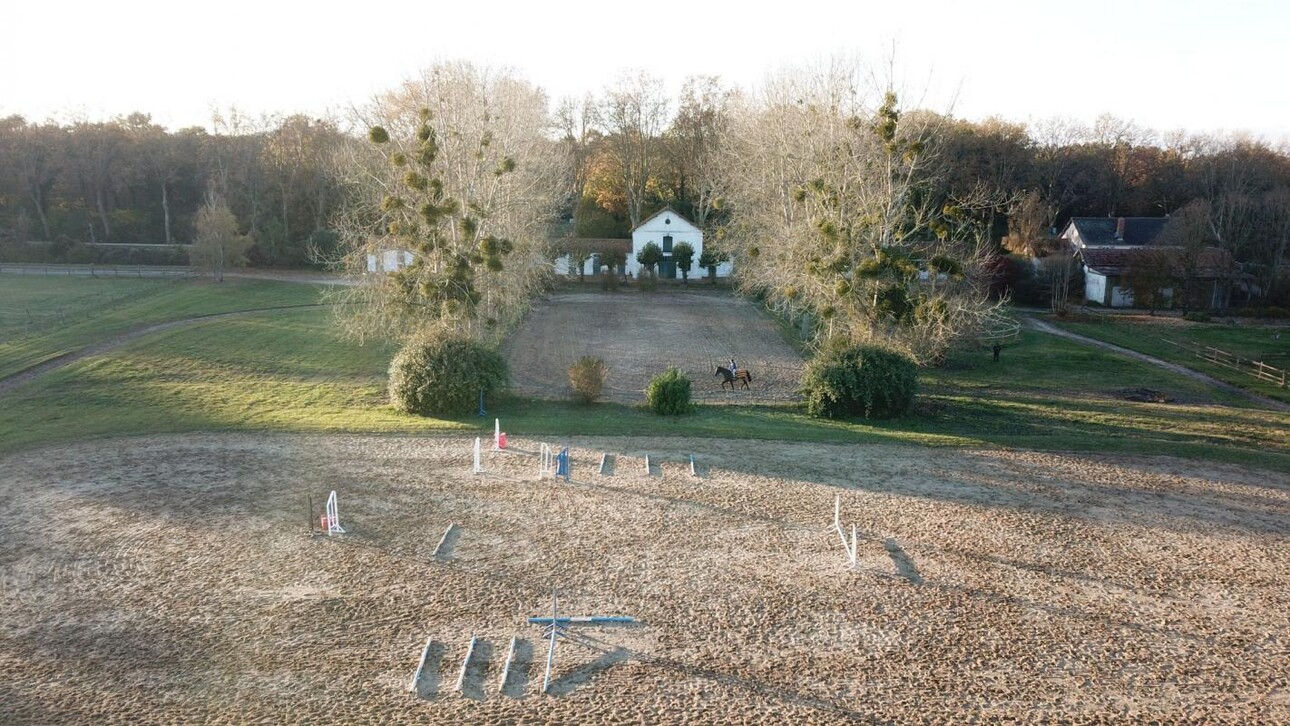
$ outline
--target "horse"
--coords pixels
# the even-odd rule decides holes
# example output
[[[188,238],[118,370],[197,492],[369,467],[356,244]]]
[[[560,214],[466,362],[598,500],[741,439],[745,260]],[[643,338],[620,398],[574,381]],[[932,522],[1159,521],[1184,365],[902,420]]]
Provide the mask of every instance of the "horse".
[[[742,384],[742,388],[746,390],[749,389],[749,385],[752,381],[752,376],[748,369],[739,369],[736,373],[723,366],[717,366],[713,377],[720,376],[724,379],[721,385],[723,390],[728,383],[732,391],[735,390],[735,382],[737,381]]]

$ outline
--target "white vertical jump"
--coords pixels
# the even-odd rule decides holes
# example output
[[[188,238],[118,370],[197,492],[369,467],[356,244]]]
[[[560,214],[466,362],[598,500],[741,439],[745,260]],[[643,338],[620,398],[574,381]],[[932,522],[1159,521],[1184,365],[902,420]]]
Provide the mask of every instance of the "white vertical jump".
[[[504,693],[508,679],[509,671],[511,666],[515,651],[517,639],[516,637],[512,637],[505,661],[503,669],[501,673],[498,691]]]
[[[473,456],[473,472],[478,474],[483,472],[481,461],[481,437],[476,437],[474,445]]]
[[[474,651],[477,640],[477,636],[472,636],[471,640],[469,644],[467,653],[464,659],[456,686],[458,692],[462,691],[466,674]]]
[[[858,553],[857,544],[857,529],[854,523],[851,527],[851,537],[849,543],[840,521],[840,496],[835,494],[835,503],[833,529],[839,537],[847,557],[848,566],[853,568],[856,566]]]
[[[539,479],[544,478],[550,471],[553,475],[554,467],[554,453],[551,446],[545,443],[541,445],[540,456]]]
[[[421,677],[428,656],[428,652],[433,640],[433,636],[428,638],[421,654],[418,666],[415,671],[408,690],[414,692],[417,690],[417,685]]]
[[[336,492],[334,490],[330,492],[326,505],[327,531],[328,535],[337,534],[344,534],[345,530],[341,526],[339,522],[337,498]]]

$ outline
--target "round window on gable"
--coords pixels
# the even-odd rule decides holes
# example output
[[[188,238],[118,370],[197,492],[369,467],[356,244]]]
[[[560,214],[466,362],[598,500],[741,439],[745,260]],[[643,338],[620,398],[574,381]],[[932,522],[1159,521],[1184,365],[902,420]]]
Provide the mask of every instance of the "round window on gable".
[[[665,218],[665,224],[670,224],[671,221],[670,218]]]

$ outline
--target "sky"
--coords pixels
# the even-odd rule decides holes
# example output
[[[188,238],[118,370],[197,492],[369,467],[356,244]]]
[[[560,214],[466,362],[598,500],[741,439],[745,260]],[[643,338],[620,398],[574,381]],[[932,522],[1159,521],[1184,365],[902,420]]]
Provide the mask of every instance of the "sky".
[[[992,115],[1020,123],[1060,116],[1087,122],[1106,112],[1161,131],[1245,131],[1275,142],[1290,141],[1289,45],[1282,39],[1290,23],[1290,2],[1283,0],[1094,0],[1055,2],[1048,0],[795,0],[791,2],[656,0],[648,3],[472,0],[450,4],[437,0],[297,4],[270,0],[193,3],[140,0],[15,0],[0,13],[8,29],[0,46],[0,116],[19,114],[34,120],[102,119],[141,110],[169,128],[210,124],[213,110],[233,107],[252,116],[267,113],[343,114],[437,60],[463,58],[484,64],[513,67],[556,98],[599,92],[624,70],[642,69],[662,78],[674,94],[688,75],[718,75],[728,84],[752,87],[778,67],[823,61],[832,55],[860,56],[883,67],[894,56],[897,80],[930,108],[977,121]]]

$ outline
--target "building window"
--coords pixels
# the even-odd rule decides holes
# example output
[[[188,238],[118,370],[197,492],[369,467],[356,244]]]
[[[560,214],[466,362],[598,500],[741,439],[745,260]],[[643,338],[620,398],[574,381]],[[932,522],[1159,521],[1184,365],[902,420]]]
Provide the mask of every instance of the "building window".
[[[665,254],[667,253],[671,253],[673,248],[673,237],[669,235],[663,237],[663,243],[662,250]]]

